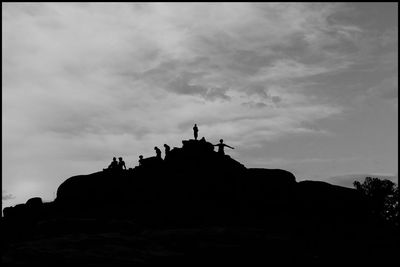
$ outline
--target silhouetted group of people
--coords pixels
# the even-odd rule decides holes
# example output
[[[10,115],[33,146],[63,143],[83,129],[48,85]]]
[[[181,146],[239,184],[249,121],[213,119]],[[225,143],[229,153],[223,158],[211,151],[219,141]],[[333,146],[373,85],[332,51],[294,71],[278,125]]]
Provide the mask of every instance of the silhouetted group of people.
[[[218,154],[222,155],[226,154],[224,152],[224,147],[228,147],[232,149],[234,149],[234,148],[230,146],[223,143],[223,139],[220,139],[220,143],[213,146],[218,146]],[[198,136],[198,131],[199,131],[196,123],[193,128],[193,131],[195,140],[197,140]]]
[[[126,166],[124,161],[123,161],[122,157],[119,157],[119,161],[116,160],[116,157],[113,157],[113,159],[111,163],[108,167],[109,168],[103,170],[108,170],[117,171],[126,170]]]
[[[156,153],[156,158],[158,159],[162,159],[161,155],[161,151],[158,147],[154,147],[154,149]],[[170,151],[170,147],[166,144],[164,144],[165,150],[165,155],[164,159],[168,157],[166,156],[168,156]]]
[[[162,160],[161,151],[157,146],[153,148],[154,149],[156,153],[156,157],[154,157],[158,160]],[[164,144],[165,151],[165,155],[164,160],[167,159],[170,153],[170,147],[166,144]],[[145,158],[144,160],[143,155],[140,155],[139,158],[139,166],[141,166],[144,164]]]
[[[234,149],[234,148],[230,146],[223,143],[223,139],[220,139],[220,143],[213,146],[218,146],[218,154],[221,155],[225,155],[224,151],[224,147],[228,147],[229,148]],[[198,131],[199,131],[196,123],[193,128],[193,131],[195,140],[197,140],[198,136]]]
[[[116,157],[114,157],[113,160],[107,169],[103,169],[106,170],[126,170],[125,162],[123,161],[122,157],[119,157],[119,161],[116,160]],[[213,145],[218,147],[218,154],[221,155],[225,155],[224,151],[224,147],[229,147],[227,148],[235,149],[234,148],[230,146],[223,143],[223,139],[220,139],[220,143]],[[167,144],[164,144],[165,151],[165,155],[164,160],[165,160],[169,157],[171,149],[170,148]],[[156,153],[156,157],[154,157],[158,160],[162,160],[161,154],[161,150],[156,146],[154,149]],[[199,129],[198,128],[196,123],[193,128],[194,138],[197,141]],[[143,166],[145,160],[141,154],[139,157],[139,166]],[[200,141],[204,140],[205,142],[204,136]]]

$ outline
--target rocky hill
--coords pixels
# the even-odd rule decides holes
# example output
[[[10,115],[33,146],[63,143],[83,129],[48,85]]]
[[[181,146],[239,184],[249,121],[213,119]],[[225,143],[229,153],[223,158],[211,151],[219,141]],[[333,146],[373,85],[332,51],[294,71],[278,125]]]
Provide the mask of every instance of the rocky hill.
[[[50,249],[49,240],[62,237],[67,246],[76,243],[88,249],[88,247],[75,240],[77,234],[84,234],[86,238],[96,236],[100,243],[115,244],[129,244],[114,249],[119,253],[128,249],[135,250],[148,248],[152,251],[163,243],[168,252],[166,257],[135,255],[126,262],[195,262],[203,250],[203,261],[237,262],[260,261],[264,263],[275,262],[300,262],[309,263],[332,260],[329,251],[341,246],[343,255],[337,258],[338,262],[345,259],[354,262],[392,260],[375,253],[362,258],[345,250],[352,249],[360,252],[364,249],[370,250],[376,247],[376,241],[386,242],[386,251],[396,248],[396,243],[391,239],[392,229],[387,229],[369,213],[368,207],[362,196],[355,190],[320,182],[310,181],[296,182],[295,176],[288,171],[276,169],[255,169],[247,168],[227,155],[216,153],[212,144],[203,140],[184,140],[182,148],[173,148],[166,159],[153,158],[145,159],[143,165],[124,171],[102,171],[87,175],[75,176],[67,179],[58,187],[56,200],[43,204],[40,198],[31,198],[27,203],[5,208],[3,212],[2,227],[6,242],[6,260],[12,262],[17,259],[13,251],[18,244],[34,240],[43,250],[36,255],[38,261],[49,253],[54,257],[58,257],[45,249]],[[70,255],[70,263],[93,262],[93,257]],[[112,252],[102,263],[114,259]],[[265,253],[270,256],[269,260],[262,257]],[[369,231],[368,238],[364,235],[365,231]],[[199,244],[193,238],[201,240]],[[50,262],[47,257],[44,262]]]

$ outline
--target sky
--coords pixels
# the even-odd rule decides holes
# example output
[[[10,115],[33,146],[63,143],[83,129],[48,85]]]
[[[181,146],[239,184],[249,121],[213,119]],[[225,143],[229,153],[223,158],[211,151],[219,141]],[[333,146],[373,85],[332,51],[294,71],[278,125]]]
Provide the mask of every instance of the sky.
[[[221,138],[236,149],[227,152],[247,167],[278,168],[291,171],[298,180],[318,180],[351,187],[352,179],[362,174],[398,179],[398,3],[2,3],[2,204],[6,206],[22,203],[36,195],[47,201],[54,200],[58,185],[71,176],[96,172],[108,166],[114,156],[123,157],[128,167],[136,167],[139,155],[154,156],[154,146],[162,147],[165,142],[172,147],[181,147],[181,140],[193,138],[192,126],[197,123],[200,136],[215,144]]]

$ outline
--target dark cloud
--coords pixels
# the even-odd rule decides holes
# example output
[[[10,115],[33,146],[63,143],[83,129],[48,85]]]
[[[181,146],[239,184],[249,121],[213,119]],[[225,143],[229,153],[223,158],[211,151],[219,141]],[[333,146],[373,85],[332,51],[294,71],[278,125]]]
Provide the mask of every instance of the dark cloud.
[[[228,100],[231,98],[226,93],[228,89],[218,86],[209,85],[203,81],[205,76],[207,75],[207,71],[195,72],[184,71],[186,63],[182,62],[171,61],[169,62],[164,62],[157,67],[147,71],[143,74],[142,79],[148,80],[151,84],[155,84],[161,88],[174,93],[182,95],[191,95],[200,96],[207,100],[215,100],[217,99]]]
[[[268,92],[268,90],[265,84],[257,83],[259,84],[255,83],[257,84],[250,84],[246,89],[246,93],[251,96],[252,95],[257,95],[263,98],[267,98],[269,97]]]
[[[282,100],[282,98],[278,96],[272,96],[271,99],[273,103],[277,104],[281,102]]]
[[[276,105],[282,102],[282,97],[281,97],[277,95],[272,95],[264,84],[258,83],[260,84],[255,83],[257,84],[251,84],[246,90],[246,95],[251,96],[255,95],[261,98],[264,102],[268,102]],[[253,107],[254,102],[244,102],[250,104],[249,107]],[[260,101],[256,106],[261,107],[265,106],[263,105],[262,105]],[[266,106],[268,104],[262,103]]]
[[[5,194],[5,193],[3,190],[2,199],[4,201],[10,200],[15,198],[15,196],[11,194]]]
[[[229,100],[232,98],[226,94],[226,93],[228,89],[226,88],[216,87],[212,87],[214,88],[208,88],[206,94],[204,95],[205,99],[212,100],[220,99],[225,100]]]
[[[246,76],[250,76],[256,74],[261,68],[269,66],[279,57],[277,54],[273,54],[263,55],[261,51],[242,50],[238,49],[233,52],[233,56],[229,58],[229,67],[233,70]]]
[[[268,105],[262,102],[248,101],[250,102],[246,102],[242,103],[242,105],[247,107],[254,108],[263,108],[268,106]]]
[[[191,84],[191,80],[197,75],[194,73],[184,72],[179,75],[179,76],[172,79],[165,87],[170,91],[179,94],[195,95],[199,95],[203,96],[207,94],[207,88],[203,86],[195,84]]]
[[[317,123],[313,122],[311,122],[303,121],[299,123],[299,125],[301,128],[311,130],[317,132],[321,131],[321,130]]]

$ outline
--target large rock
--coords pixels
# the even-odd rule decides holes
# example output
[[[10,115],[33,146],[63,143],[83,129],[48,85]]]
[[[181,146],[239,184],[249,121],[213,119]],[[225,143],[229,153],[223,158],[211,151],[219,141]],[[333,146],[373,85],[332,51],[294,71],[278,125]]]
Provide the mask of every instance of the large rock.
[[[105,171],[92,174],[72,177],[68,179],[58,187],[56,201],[61,206],[70,210],[100,211],[105,216],[117,215],[146,218],[179,221],[185,220],[200,221],[218,218],[232,220],[250,212],[263,214],[267,216],[269,212],[287,209],[290,202],[290,194],[295,181],[294,175],[284,170],[248,169],[228,155],[219,155],[214,149],[212,144],[204,140],[183,140],[183,148],[174,148],[171,152],[167,161],[155,161],[136,168],[132,171],[113,172]]]
[[[30,199],[24,204],[18,204],[13,207],[7,207],[3,209],[3,214],[5,219],[10,220],[19,220],[23,221],[30,220],[30,221],[35,220],[40,216],[42,211],[43,205],[42,199],[39,197],[35,197]]]
[[[343,226],[347,225],[347,230],[352,230],[351,227],[360,227],[360,225],[365,223],[369,216],[365,199],[357,190],[329,184],[329,183],[317,181],[302,181],[297,184],[294,193],[294,198],[296,206],[295,212],[297,220],[318,222],[319,225],[328,224],[342,225]]]
[[[103,171],[104,172],[99,172],[88,175],[81,175],[72,177],[63,182],[59,187],[57,191],[57,196],[55,201],[58,206],[69,211],[75,211],[79,213],[86,213],[89,215],[91,211],[96,212],[106,212],[103,210],[116,204],[117,203],[122,202],[127,190],[127,178],[130,172],[128,171],[121,171],[117,172]]]
[[[26,203],[27,207],[33,209],[40,209],[42,207],[43,203],[42,199],[39,197],[33,197],[35,198],[30,198]]]
[[[212,144],[203,139],[201,140],[184,140],[182,148],[173,148],[167,160],[156,160],[148,157],[148,163],[129,171],[103,171],[87,175],[74,176],[64,181],[58,188],[55,203],[52,208],[62,214],[111,218],[116,217],[127,217],[153,223],[205,223],[216,222],[248,224],[285,221],[292,221],[294,215],[301,220],[307,220],[315,215],[325,219],[336,215],[343,219],[360,217],[353,212],[357,207],[361,207],[363,203],[356,191],[324,183],[296,182],[295,176],[288,171],[277,169],[248,169],[228,155],[221,155],[215,152]],[[35,198],[28,201],[26,207],[41,207],[41,199]],[[4,214],[14,214],[13,210],[6,209]]]

